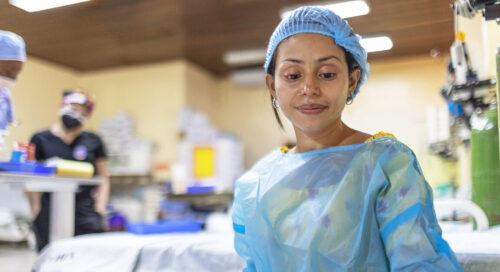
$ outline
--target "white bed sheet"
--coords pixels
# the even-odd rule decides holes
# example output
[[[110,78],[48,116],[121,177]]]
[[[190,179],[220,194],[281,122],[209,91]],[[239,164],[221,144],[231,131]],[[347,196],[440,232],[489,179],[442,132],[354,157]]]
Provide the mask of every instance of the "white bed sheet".
[[[155,243],[146,245],[141,251],[135,272],[141,272],[160,271],[164,272],[185,271],[193,271],[206,272],[217,271],[240,272],[245,266],[244,261],[236,253],[233,246],[233,234],[211,233],[200,232],[200,233],[188,235],[171,235]]]
[[[500,271],[500,228],[498,227],[483,231],[463,231],[447,233],[443,233],[443,238],[447,241],[456,254],[459,261],[464,271],[469,272],[496,272]]]
[[[59,241],[52,244],[39,256],[35,265],[35,271],[42,272],[51,272],[68,271],[81,272],[85,271],[114,272],[118,271],[143,272],[159,271],[163,272],[180,271],[184,272],[193,271],[207,272],[212,271],[241,271],[245,265],[243,260],[235,253],[233,246],[233,232],[207,232],[176,234],[148,235],[136,235],[123,232],[86,235]],[[486,231],[445,233],[444,237],[455,252],[465,272],[479,272],[500,271],[500,227]]]
[[[88,271],[111,272],[162,271],[166,272],[175,271],[185,272],[190,271],[241,271],[244,266],[244,262],[234,251],[232,234],[200,232],[196,233],[149,235],[136,235],[124,232],[93,234],[57,241],[49,245],[38,257],[34,269],[38,272],[59,272],[68,271],[81,272]]]

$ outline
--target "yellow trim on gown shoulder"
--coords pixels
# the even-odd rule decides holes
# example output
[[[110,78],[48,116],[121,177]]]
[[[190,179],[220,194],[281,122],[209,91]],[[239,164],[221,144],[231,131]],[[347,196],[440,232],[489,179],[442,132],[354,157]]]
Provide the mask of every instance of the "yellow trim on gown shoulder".
[[[380,131],[382,132],[379,132],[374,135],[365,141],[365,143],[366,143],[380,137],[384,137],[384,136],[396,138],[393,134],[384,132]]]

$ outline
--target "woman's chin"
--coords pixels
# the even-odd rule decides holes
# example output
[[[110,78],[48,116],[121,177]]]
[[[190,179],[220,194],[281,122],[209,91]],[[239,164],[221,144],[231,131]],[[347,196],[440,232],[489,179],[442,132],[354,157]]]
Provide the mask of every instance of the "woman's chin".
[[[308,134],[315,134],[324,131],[327,126],[323,123],[311,121],[307,121],[309,122],[302,122],[299,124],[297,124],[294,126],[302,132]]]

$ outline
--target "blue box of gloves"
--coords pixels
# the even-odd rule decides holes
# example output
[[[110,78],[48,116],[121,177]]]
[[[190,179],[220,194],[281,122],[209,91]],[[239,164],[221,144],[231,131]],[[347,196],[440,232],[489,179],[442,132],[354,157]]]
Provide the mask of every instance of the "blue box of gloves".
[[[201,222],[190,220],[181,219],[179,220],[172,220],[160,221],[153,223],[126,223],[126,230],[131,233],[143,235],[144,234],[151,234],[187,232],[196,232],[200,230],[202,226]]]
[[[44,164],[33,162],[7,162],[3,161],[5,162],[0,162],[0,171],[9,172],[14,172],[27,174],[38,175],[51,175],[55,173],[56,167],[49,167],[44,165]]]

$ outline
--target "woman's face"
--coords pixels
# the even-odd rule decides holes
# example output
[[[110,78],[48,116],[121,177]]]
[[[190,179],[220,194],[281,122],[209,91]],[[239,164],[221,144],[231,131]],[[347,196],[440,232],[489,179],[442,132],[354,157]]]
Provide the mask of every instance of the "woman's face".
[[[290,37],[282,41],[277,50],[274,78],[271,74],[266,76],[266,83],[273,97],[277,99],[284,115],[291,121],[295,128],[307,133],[317,133],[333,127],[340,122],[341,114],[348,96],[354,91],[359,79],[359,70],[355,70],[349,75],[344,49],[335,44],[333,39],[324,35],[309,33],[301,33]]]

